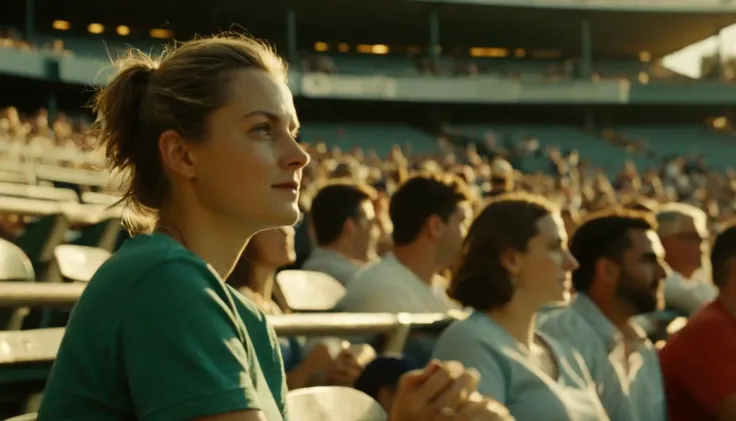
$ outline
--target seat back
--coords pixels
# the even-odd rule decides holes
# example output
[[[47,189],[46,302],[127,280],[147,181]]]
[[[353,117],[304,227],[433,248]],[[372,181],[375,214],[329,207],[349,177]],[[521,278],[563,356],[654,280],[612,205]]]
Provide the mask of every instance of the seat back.
[[[21,248],[6,240],[0,239],[0,281],[31,281],[35,280],[35,273],[31,261]]]
[[[64,244],[56,247],[54,254],[59,266],[61,273],[65,280],[80,282],[88,282],[94,274],[99,268],[111,255],[109,251],[94,247]]]
[[[345,387],[331,386],[329,387],[316,387],[300,389],[289,392],[287,400],[290,421],[386,421],[388,417],[381,405],[368,395],[355,389]]]
[[[36,421],[37,419],[37,413],[28,413],[30,414],[26,414],[10,418],[5,420],[6,421]]]
[[[345,287],[338,281],[331,276],[320,272],[301,270],[285,270],[277,273],[276,280],[286,303],[291,310],[299,312],[322,312],[332,310],[345,294]]]
[[[31,261],[21,248],[10,242],[0,239],[0,281],[29,282],[35,281],[35,272]],[[21,326],[23,318],[28,311],[28,308],[0,308],[0,330],[9,329],[16,329]]]

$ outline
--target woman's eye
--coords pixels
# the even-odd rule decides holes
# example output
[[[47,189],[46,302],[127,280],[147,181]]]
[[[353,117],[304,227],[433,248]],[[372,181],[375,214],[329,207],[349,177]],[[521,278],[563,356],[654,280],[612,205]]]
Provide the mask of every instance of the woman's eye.
[[[271,131],[270,126],[266,124],[265,124],[254,127],[251,132],[262,134],[269,135]]]

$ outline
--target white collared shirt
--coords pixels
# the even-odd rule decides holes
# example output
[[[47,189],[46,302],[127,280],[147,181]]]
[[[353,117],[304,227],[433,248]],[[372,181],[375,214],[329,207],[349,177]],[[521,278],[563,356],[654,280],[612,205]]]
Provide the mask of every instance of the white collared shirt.
[[[673,271],[664,281],[664,295],[666,307],[686,314],[691,315],[706,304],[714,300],[718,294],[718,288],[713,284],[694,277],[689,279],[677,272]]]
[[[342,311],[353,312],[389,312],[394,313],[403,312],[416,313],[439,312],[443,313],[460,307],[446,295],[445,289],[446,281],[439,275],[435,275],[432,284],[428,285],[424,282],[398,260],[393,254],[389,253],[382,260],[370,265],[359,272],[353,281],[348,285],[346,295],[336,307]]]

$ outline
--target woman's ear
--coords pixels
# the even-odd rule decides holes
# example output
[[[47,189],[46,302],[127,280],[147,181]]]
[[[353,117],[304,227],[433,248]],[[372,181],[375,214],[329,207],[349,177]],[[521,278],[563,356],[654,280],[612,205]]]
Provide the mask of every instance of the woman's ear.
[[[519,256],[517,252],[511,249],[510,249],[500,254],[500,261],[501,265],[509,274],[513,278],[517,277],[520,269]]]

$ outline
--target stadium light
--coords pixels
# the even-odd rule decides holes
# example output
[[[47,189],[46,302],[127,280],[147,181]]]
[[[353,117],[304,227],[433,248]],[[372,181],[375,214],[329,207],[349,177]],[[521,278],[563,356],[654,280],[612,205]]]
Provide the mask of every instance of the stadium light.
[[[121,36],[128,36],[130,33],[130,29],[128,26],[124,25],[118,25],[116,29],[116,33]]]
[[[501,48],[493,48],[475,47],[470,48],[470,55],[473,57],[492,57],[496,58],[503,57],[507,57],[509,52],[507,49]]]
[[[647,63],[651,61],[651,54],[647,51],[642,51],[639,55],[639,60],[642,62]]]
[[[149,35],[153,38],[162,39],[167,39],[173,37],[173,31],[172,31],[168,29],[158,28],[154,28],[149,31]]]
[[[514,51],[514,55],[518,58],[523,58],[526,56],[526,52],[524,49],[520,48],[519,48]]]
[[[52,23],[52,28],[56,30],[63,31],[70,30],[71,26],[69,22],[64,20],[54,20]]]
[[[370,54],[372,50],[372,45],[364,44],[360,44],[356,46],[356,50],[360,53],[366,54]]]
[[[717,117],[712,120],[712,126],[717,129],[723,129],[727,127],[729,122],[727,118],[722,116],[718,117]]]
[[[349,45],[346,43],[341,43],[339,44],[338,45],[338,51],[345,53],[349,51]]]
[[[381,55],[388,54],[389,52],[389,47],[386,45],[380,44],[376,44],[378,45],[373,45],[372,48],[371,52],[374,54]]]
[[[315,52],[316,51],[320,52],[324,52],[328,51],[329,47],[329,46],[327,43],[323,42],[316,42],[314,45]]]
[[[100,34],[104,32],[104,27],[102,24],[98,23],[90,23],[87,28],[89,33],[94,34]]]

